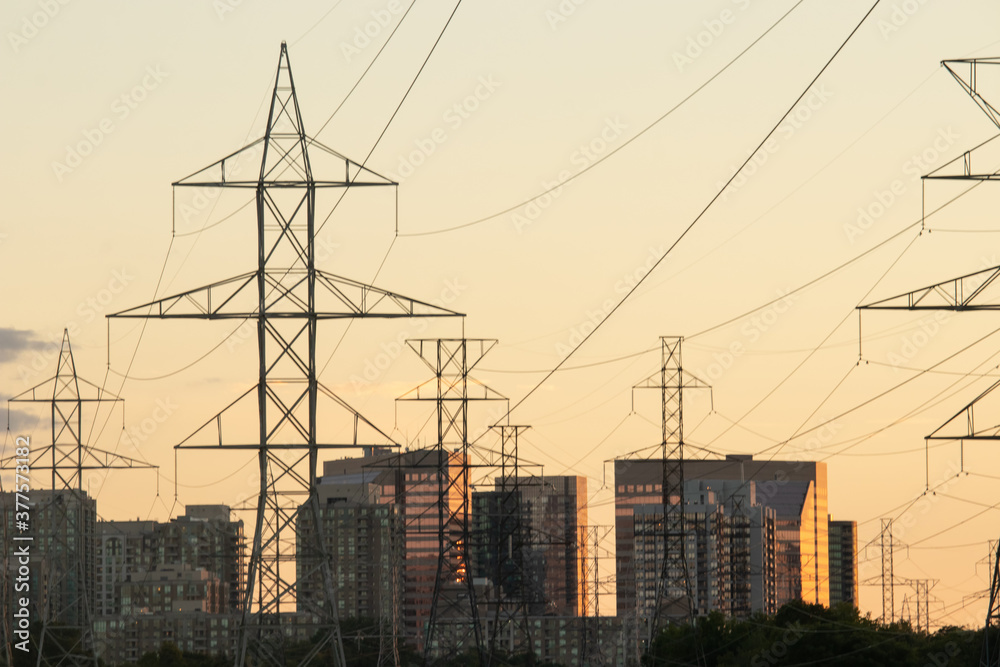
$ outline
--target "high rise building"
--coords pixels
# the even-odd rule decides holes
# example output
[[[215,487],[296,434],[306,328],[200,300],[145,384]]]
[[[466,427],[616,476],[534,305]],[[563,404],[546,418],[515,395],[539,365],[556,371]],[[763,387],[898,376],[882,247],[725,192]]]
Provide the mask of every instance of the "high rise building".
[[[857,523],[853,521],[835,521],[830,518],[829,522],[830,602],[831,606],[841,603],[849,603],[855,607],[859,607],[858,592],[857,527]]]
[[[97,567],[96,586],[97,590],[96,609],[96,617],[114,617],[122,614],[122,585],[134,572],[151,570],[157,562],[158,555],[156,530],[157,522],[136,520],[134,521],[100,521],[97,526]]]
[[[186,507],[186,513],[168,522],[142,521],[105,521],[98,524],[97,556],[98,570],[96,579],[98,616],[113,616],[121,613],[121,586],[135,572],[150,572],[166,566],[188,566],[193,569],[201,568],[219,578],[225,584],[226,596],[220,612],[237,611],[245,588],[246,567],[245,558],[246,549],[242,520],[232,520],[230,507],[222,505],[194,505]]]
[[[223,505],[188,505],[184,514],[156,527],[157,543],[157,564],[186,565],[194,569],[201,568],[217,576],[227,589],[227,597],[220,612],[239,610],[246,583],[246,548],[242,520],[232,519],[230,507]]]
[[[194,569],[189,564],[179,565],[162,565],[149,572],[138,570],[129,574],[121,588],[122,615],[129,617],[142,615],[193,612],[216,614],[223,612],[228,605],[227,585],[216,575],[202,568]]]
[[[220,505],[193,505],[185,508],[185,513],[168,522],[144,521],[102,521],[97,524],[97,559],[95,636],[102,658],[109,663],[137,661],[146,652],[157,650],[164,641],[172,641],[181,649],[216,655],[232,652],[237,615],[245,586],[245,545],[242,521],[232,519],[229,506]]]
[[[773,613],[776,609],[775,534],[774,510],[758,504],[755,497],[756,485],[730,481],[691,480],[685,483],[685,559],[695,615],[704,615],[711,611],[719,611],[730,616],[747,616],[756,612]],[[619,590],[626,582],[628,592],[634,591],[635,606],[631,612],[642,618],[651,618],[656,601],[664,557],[663,520],[663,503],[630,504],[622,501],[619,515],[624,530],[630,506],[633,544],[628,560],[619,560]],[[687,595],[686,589],[670,592],[670,598]]]
[[[465,472],[460,453],[429,449],[398,454],[376,451],[367,456],[324,462],[321,486],[357,483],[372,484],[380,488],[376,502],[394,507],[396,521],[402,534],[402,604],[397,606],[402,615],[402,626],[408,641],[422,648],[424,634],[432,607],[442,534],[451,545],[460,542],[461,526],[449,521],[449,517],[461,506],[460,481]],[[467,586],[462,581],[445,581],[438,595],[463,596]],[[467,572],[468,554],[456,548],[445,555],[458,570]]]
[[[19,509],[13,492],[0,492],[0,509],[3,513],[8,538],[4,547],[7,551],[5,562],[16,570],[18,561],[12,554],[19,543],[10,538],[17,536],[31,537],[29,575],[27,596],[34,620],[43,621],[54,626],[81,626],[92,617],[96,592],[96,501],[82,490],[31,490],[29,516],[25,530],[19,530],[15,517]]]
[[[732,455],[723,460],[685,460],[685,482],[703,482],[715,491],[713,506],[722,506],[723,514],[734,515],[738,513],[733,503],[742,496],[740,513],[757,506],[773,510],[775,608],[795,599],[826,605],[830,604],[829,581],[826,466],[822,463],[790,461],[755,461],[751,456]],[[635,563],[636,540],[648,532],[652,517],[643,517],[640,532],[635,525],[635,506],[645,506],[644,513],[658,506],[662,517],[662,462],[658,460],[619,460],[615,462],[617,575],[618,579],[618,614],[637,614],[640,596],[648,594],[638,589],[652,584],[637,578],[644,569]],[[749,517],[740,531],[755,525],[753,532],[761,532],[761,568],[768,562],[765,534],[770,530],[768,514],[756,511],[756,521]],[[751,584],[751,609],[766,610],[771,606],[767,583],[762,579],[755,594]],[[734,600],[745,595],[745,585],[741,584],[732,592]],[[753,497],[747,497],[739,490],[753,482]],[[738,603],[736,609],[746,609],[746,603]],[[690,497],[686,484],[685,497]],[[719,511],[706,506],[706,511]]]
[[[340,616],[376,619],[392,619],[401,592],[402,576],[402,535],[394,506],[381,502],[381,488],[378,484],[361,482],[363,472],[352,482],[324,483],[317,486],[325,550],[331,558],[332,572]],[[297,608],[299,612],[313,611],[323,605],[324,595],[320,555],[308,552],[302,544],[296,544]],[[312,513],[301,507],[297,517],[298,523],[297,534],[305,537],[302,542],[313,545]]]
[[[472,495],[473,546],[473,571],[475,577],[488,580],[495,585],[499,576],[500,593],[508,601],[524,602],[530,615],[578,616],[582,614],[587,591],[586,566],[588,547],[582,531],[587,524],[587,501],[586,478],[573,476],[522,478],[509,482],[517,489],[509,491],[504,507],[504,492],[499,490],[500,480],[496,480],[494,491],[475,491]]]

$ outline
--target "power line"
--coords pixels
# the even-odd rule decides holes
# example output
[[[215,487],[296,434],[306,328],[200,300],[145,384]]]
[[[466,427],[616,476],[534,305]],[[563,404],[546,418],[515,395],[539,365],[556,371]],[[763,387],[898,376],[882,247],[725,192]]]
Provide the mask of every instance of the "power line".
[[[399,236],[412,237],[434,235],[450,232],[480,224],[514,211],[558,189],[581,176],[611,157],[641,137],[672,114],[720,76],[777,27],[797,8],[801,5],[804,0],[800,0],[766,30],[718,71],[692,92],[645,128],[623,143],[581,170],[555,185],[521,202],[503,210],[479,219],[448,228],[418,232],[404,233]]]
[[[687,226],[684,230],[653,265],[601,320],[597,322],[593,328],[568,354],[513,406],[508,411],[508,416],[533,394],[567,362],[620,308],[671,253],[704,216],[757,153],[767,142],[808,93],[816,82],[825,72],[874,10],[880,0],[875,2],[831,56],[783,114],[741,165]]]

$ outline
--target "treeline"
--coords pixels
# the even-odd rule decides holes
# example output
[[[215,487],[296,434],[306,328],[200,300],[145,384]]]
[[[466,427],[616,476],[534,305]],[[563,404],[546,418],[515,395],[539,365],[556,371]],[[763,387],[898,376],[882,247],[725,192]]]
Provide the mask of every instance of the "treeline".
[[[984,637],[983,630],[974,631],[955,627],[945,627],[931,633],[917,631],[904,621],[887,625],[862,615],[852,605],[841,605],[833,608],[797,602],[783,606],[774,617],[760,616],[743,619],[726,619],[719,613],[699,619],[695,626],[676,626],[665,629],[658,635],[643,661],[643,666],[688,664],[709,667],[790,667],[796,665],[812,665],[866,667],[979,667]],[[996,627],[990,631],[1000,638]]]

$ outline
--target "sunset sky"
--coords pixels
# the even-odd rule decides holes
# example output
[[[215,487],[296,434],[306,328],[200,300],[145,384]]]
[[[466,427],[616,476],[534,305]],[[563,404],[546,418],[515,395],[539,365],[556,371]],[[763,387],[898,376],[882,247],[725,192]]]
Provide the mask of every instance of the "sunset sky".
[[[1000,55],[1000,5],[984,0],[894,0],[881,2],[785,120],[784,115],[871,7],[871,0],[718,0],[691,2],[556,0],[462,3],[399,110],[393,115],[454,9],[454,3],[398,0],[268,3],[258,0],[210,0],[157,3],[9,0],[0,11],[4,29],[5,213],[0,220],[0,275],[5,283],[0,339],[0,396],[10,398],[54,374],[62,331],[70,328],[79,375],[126,399],[125,412],[101,409],[89,431],[92,445],[158,464],[159,476],[143,470],[90,479],[102,518],[168,518],[192,503],[237,503],[257,488],[251,455],[181,454],[176,500],[174,446],[256,382],[256,333],[233,322],[107,320],[105,315],[256,268],[254,220],[248,191],[203,194],[169,185],[262,135],[281,41],[286,40],[307,134],[400,184],[397,204],[392,188],[351,192],[316,238],[319,268],[434,303],[467,314],[461,319],[320,324],[321,380],[406,446],[433,443],[428,412],[393,400],[428,377],[425,366],[401,342],[410,337],[499,338],[474,375],[516,403],[573,350],[572,358],[512,412],[509,423],[529,425],[520,453],[550,474],[587,475],[592,523],[613,526],[611,459],[658,444],[659,410],[655,395],[630,388],[658,368],[658,336],[685,336],[684,367],[712,384],[714,392],[685,395],[687,441],[712,452],[827,461],[832,517],[859,521],[859,547],[876,538],[882,517],[897,518],[897,577],[937,579],[931,609],[935,624],[983,625],[989,542],[1000,534],[996,445],[967,442],[962,466],[957,443],[937,443],[925,461],[924,438],[1000,377],[996,313],[867,312],[860,332],[855,306],[999,264],[996,184],[986,183],[915,225],[971,185],[919,179],[998,132],[939,62]],[[8,438],[30,433],[39,447],[48,439],[45,410],[14,406]],[[772,138],[658,266],[654,266],[776,125]],[[1000,104],[1000,64],[980,71],[979,91]],[[989,144],[974,160],[977,172],[1000,170],[1000,152]],[[861,581],[879,573],[879,551],[861,550]],[[862,611],[882,613],[878,587],[862,587]],[[703,89],[671,111],[777,22],[777,26]],[[472,415],[476,439],[501,415],[495,411]],[[575,348],[642,278],[642,284],[584,345]],[[608,540],[601,575],[614,574],[613,541]],[[355,90],[345,99],[397,25],[399,29]],[[319,201],[323,218],[334,201]]]

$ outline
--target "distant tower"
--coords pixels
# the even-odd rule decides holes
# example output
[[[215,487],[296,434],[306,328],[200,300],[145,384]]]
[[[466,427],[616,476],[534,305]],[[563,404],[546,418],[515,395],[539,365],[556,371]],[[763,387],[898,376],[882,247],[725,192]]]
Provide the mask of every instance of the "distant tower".
[[[662,528],[663,558],[651,616],[649,620],[647,646],[651,646],[663,619],[692,623],[694,618],[694,600],[685,549],[684,447],[684,390],[710,388],[706,384],[683,369],[682,356],[683,337],[661,337],[661,369],[635,387],[641,389],[658,389],[661,395],[661,417],[662,497],[663,517]]]
[[[61,665],[97,665],[99,647],[95,645],[92,622],[95,606],[96,552],[96,504],[84,487],[84,472],[95,470],[152,468],[156,466],[86,444],[83,435],[85,404],[115,403],[123,400],[90,382],[78,377],[68,332],[64,332],[55,376],[12,398],[8,402],[48,404],[51,416],[51,443],[44,446],[30,446],[29,466],[31,473],[50,471],[50,489],[44,490],[33,485],[27,496],[33,500],[27,531],[15,531],[13,493],[4,496],[4,518],[8,536],[4,553],[8,559],[15,543],[9,539],[18,534],[33,536],[32,551],[38,580],[31,582],[33,600],[37,605],[34,618],[42,623],[36,648],[39,664],[47,661]],[[16,452],[2,462],[4,470],[14,470],[21,459]]]
[[[889,624],[895,622],[893,552],[892,519],[888,518],[882,518],[882,531],[880,535],[880,542],[882,557],[881,587],[882,591],[883,622]]]
[[[468,435],[470,402],[508,400],[471,376],[471,371],[498,342],[494,339],[462,339],[410,339],[407,343],[434,375],[431,379],[397,399],[401,401],[426,401],[435,403],[436,441],[433,451],[436,470],[431,476],[437,481],[437,518],[423,523],[437,531],[437,561],[426,633],[423,642],[425,664],[429,664],[441,656],[453,657],[465,649],[475,649],[481,665],[487,665],[487,646],[483,639],[478,604],[470,559],[472,550],[470,523],[470,444]]]
[[[998,541],[996,550],[991,554],[993,563],[990,590],[988,600],[988,606],[984,630],[984,641],[981,659],[980,667],[1000,667],[1000,541]]]

